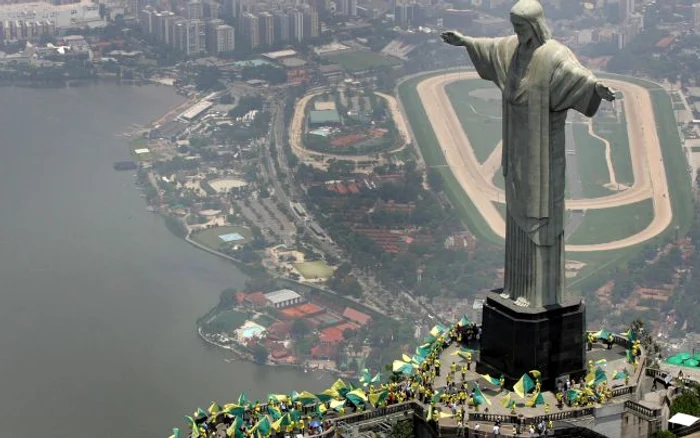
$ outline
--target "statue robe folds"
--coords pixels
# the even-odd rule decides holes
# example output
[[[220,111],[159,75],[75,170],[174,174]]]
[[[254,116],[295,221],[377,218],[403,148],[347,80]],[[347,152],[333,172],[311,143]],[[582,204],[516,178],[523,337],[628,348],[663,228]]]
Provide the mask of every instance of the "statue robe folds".
[[[529,64],[519,60],[518,41],[516,36],[500,38],[476,38],[466,47],[480,78],[492,81],[502,91],[503,131],[502,167],[505,179],[507,208],[506,229],[505,291],[514,299],[525,297],[532,306],[541,307],[559,304],[563,302],[564,266],[565,142],[565,122],[568,109],[574,109],[590,117],[594,115],[601,101],[595,90],[596,77],[581,65],[567,47],[550,39],[533,51]]]

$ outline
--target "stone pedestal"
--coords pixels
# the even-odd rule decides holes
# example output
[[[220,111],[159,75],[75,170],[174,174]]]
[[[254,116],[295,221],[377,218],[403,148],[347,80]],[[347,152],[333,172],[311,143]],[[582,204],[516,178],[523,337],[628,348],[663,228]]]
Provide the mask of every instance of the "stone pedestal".
[[[579,377],[586,372],[584,335],[585,329],[585,307],[578,298],[571,298],[561,305],[535,308],[517,306],[512,299],[504,299],[498,293],[490,292],[483,308],[483,314],[480,356],[476,370],[481,373],[488,373],[497,378],[503,374],[507,382],[512,383],[531,370],[541,371],[543,389],[556,389],[556,378],[563,376]]]

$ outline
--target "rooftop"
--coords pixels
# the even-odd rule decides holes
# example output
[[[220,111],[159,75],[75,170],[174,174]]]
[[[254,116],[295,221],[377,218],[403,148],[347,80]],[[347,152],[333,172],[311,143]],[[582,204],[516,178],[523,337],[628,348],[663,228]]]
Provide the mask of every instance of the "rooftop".
[[[297,68],[306,65],[306,61],[302,59],[294,57],[290,58],[280,60],[280,63],[284,66],[290,68]]]
[[[287,289],[283,289],[277,291],[271,292],[264,295],[267,300],[273,303],[280,303],[295,299],[301,298],[301,295],[294,291]]]
[[[365,325],[369,323],[371,319],[371,317],[348,306],[344,311],[342,316],[361,325]]]
[[[297,51],[290,49],[285,49],[287,50],[282,50],[264,53],[262,56],[269,59],[278,60],[283,58],[292,57],[297,55]]]

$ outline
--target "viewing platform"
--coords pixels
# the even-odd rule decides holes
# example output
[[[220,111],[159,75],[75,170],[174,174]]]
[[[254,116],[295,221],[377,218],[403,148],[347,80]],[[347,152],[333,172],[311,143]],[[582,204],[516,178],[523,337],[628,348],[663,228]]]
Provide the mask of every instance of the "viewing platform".
[[[512,392],[512,382],[497,383],[474,371],[479,358],[478,343],[452,340],[440,351],[441,334],[432,344],[425,343],[415,351],[439,351],[440,375],[433,378],[428,386],[438,393],[430,403],[420,400],[410,390],[411,382],[420,371],[420,360],[406,369],[397,371],[395,362],[392,383],[369,385],[367,379],[361,381],[364,387],[344,384],[340,379],[323,394],[295,393],[290,396],[272,396],[296,401],[286,403],[282,413],[277,402],[270,409],[266,403],[240,408],[235,415],[241,417],[239,431],[231,434],[231,421],[215,414],[207,435],[189,436],[239,437],[254,436],[261,420],[267,424],[267,433],[259,436],[290,437],[347,437],[368,438],[388,435],[397,423],[410,421],[416,437],[423,438],[451,437],[491,437],[494,426],[498,423],[500,436],[530,436],[530,427],[544,426],[550,436],[573,437],[605,437],[638,438],[650,436],[656,431],[666,428],[669,410],[669,401],[676,389],[664,370],[644,367],[646,352],[640,346],[635,363],[630,363],[633,344],[626,336],[611,334],[612,346],[597,341],[586,354],[586,361],[597,371],[595,380],[606,381],[607,396],[602,403],[598,400],[577,405],[558,402],[555,392],[543,391],[534,406],[525,405],[537,391],[531,387],[522,398]],[[439,400],[439,394],[462,391],[462,365],[467,366],[467,351],[472,355],[471,369],[465,371],[464,387],[472,402],[449,406],[446,399]],[[276,430],[271,411],[277,411],[277,419],[293,411],[307,425],[300,430],[293,426]],[[453,375],[454,390],[449,392],[447,378],[454,363],[456,371]],[[483,398],[477,407],[473,402],[475,387]],[[593,389],[585,390],[577,384],[571,387],[579,392],[594,395]],[[464,409],[464,421],[458,421],[455,412]],[[511,402],[505,407],[502,399],[510,395]],[[205,416],[197,424],[211,421]],[[314,428],[308,427],[310,422],[317,424]],[[443,332],[453,331],[457,325]],[[697,377],[688,376],[688,382]],[[427,369],[437,371],[430,365]]]

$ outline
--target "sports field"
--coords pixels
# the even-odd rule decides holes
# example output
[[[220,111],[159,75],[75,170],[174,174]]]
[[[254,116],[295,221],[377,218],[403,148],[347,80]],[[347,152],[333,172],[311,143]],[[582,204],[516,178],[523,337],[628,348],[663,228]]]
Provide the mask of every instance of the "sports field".
[[[298,263],[293,264],[294,268],[297,269],[302,276],[307,279],[323,279],[331,277],[334,273],[334,269],[324,262],[325,261],[318,261]]]
[[[199,231],[192,235],[193,240],[207,247],[217,250],[234,245],[239,245],[244,244],[250,241],[252,237],[251,231],[247,227],[231,226],[222,226]]]

